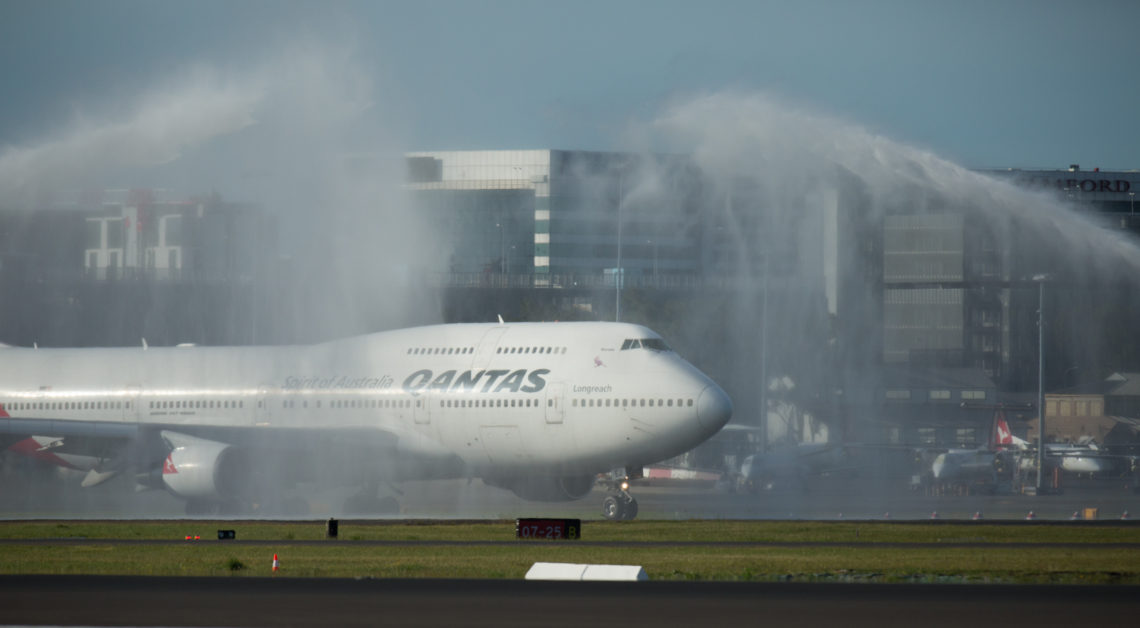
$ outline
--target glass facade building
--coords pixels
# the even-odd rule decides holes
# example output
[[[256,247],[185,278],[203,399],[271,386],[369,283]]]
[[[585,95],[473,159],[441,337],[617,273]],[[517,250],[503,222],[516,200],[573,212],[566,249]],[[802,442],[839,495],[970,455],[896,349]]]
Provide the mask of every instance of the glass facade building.
[[[660,287],[719,284],[758,292],[761,288],[788,302],[812,303],[860,348],[852,359],[892,365],[975,369],[1000,382],[1036,348],[1021,340],[1033,307],[1019,283],[1039,265],[1020,239],[1011,218],[997,218],[984,207],[959,207],[935,193],[919,190],[905,198],[877,199],[856,178],[801,172],[803,185],[751,176],[713,182],[686,156],[547,150],[521,151],[449,151],[408,153],[408,184],[421,210],[430,212],[454,252],[446,265],[453,283],[488,283],[488,277],[522,287],[612,286],[618,267],[625,286]],[[1140,172],[1084,172],[1077,169],[1049,171],[1000,170],[981,173],[1032,188],[1047,189],[1090,208],[1107,222],[1136,230],[1135,192],[1140,186]]]

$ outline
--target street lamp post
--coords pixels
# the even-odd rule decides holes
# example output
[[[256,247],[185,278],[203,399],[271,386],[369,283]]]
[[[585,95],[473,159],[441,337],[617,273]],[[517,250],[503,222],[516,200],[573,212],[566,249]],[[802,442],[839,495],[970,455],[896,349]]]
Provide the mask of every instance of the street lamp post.
[[[1039,302],[1038,313],[1038,396],[1037,400],[1038,410],[1038,428],[1037,459],[1036,494],[1041,495],[1043,491],[1043,470],[1045,443],[1044,439],[1045,429],[1044,359],[1044,286],[1049,275],[1034,275],[1033,280],[1038,283]]]
[[[501,221],[495,225],[498,229],[500,237],[500,247],[499,270],[501,274],[506,274],[505,257],[505,224]]]
[[[650,240],[646,242],[653,246],[654,261],[653,270],[654,280],[656,283],[658,272],[658,245],[656,240]]]
[[[622,233],[623,227],[622,214],[622,210],[624,191],[624,175],[625,169],[623,165],[618,171],[619,177],[618,181],[619,185],[617,203],[617,263],[615,271],[615,321],[620,323],[621,317],[621,296],[623,280],[622,257]]]

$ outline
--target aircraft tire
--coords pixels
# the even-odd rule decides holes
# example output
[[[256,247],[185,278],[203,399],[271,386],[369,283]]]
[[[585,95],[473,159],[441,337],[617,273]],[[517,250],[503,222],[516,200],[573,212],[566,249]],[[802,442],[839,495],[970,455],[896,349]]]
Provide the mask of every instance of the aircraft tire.
[[[631,497],[628,502],[624,506],[622,516],[622,520],[631,520],[635,519],[638,513],[638,503],[636,499]]]
[[[613,495],[608,495],[603,499],[602,506],[602,513],[604,518],[611,521],[624,520],[625,506],[624,500],[619,496]]]

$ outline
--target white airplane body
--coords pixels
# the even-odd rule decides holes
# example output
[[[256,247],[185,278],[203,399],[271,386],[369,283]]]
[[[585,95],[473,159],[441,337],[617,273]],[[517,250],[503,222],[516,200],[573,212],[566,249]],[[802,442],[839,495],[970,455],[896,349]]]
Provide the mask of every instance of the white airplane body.
[[[1012,434],[1006,421],[998,415],[994,423],[993,437],[988,447],[976,449],[953,449],[940,453],[933,458],[931,469],[934,478],[941,480],[962,480],[967,479],[996,481],[998,466],[1011,469],[1011,465],[998,465],[999,458],[1005,456],[1008,463],[1015,452],[1019,452],[1020,466],[1023,470],[1036,469],[1035,445]],[[1075,444],[1045,443],[1045,463],[1058,467],[1064,471],[1074,473],[1103,473],[1115,470],[1129,457],[1111,454],[1099,448],[1094,442],[1089,441]]]
[[[301,471],[291,461],[319,451],[331,452],[339,472],[360,475],[359,481],[478,477],[532,499],[570,499],[587,494],[597,473],[656,462],[692,448],[719,430],[731,414],[731,401],[716,384],[669,349],[657,334],[641,326],[617,323],[437,324],[305,346],[69,349],[0,349],[0,436],[12,450],[39,457],[59,456],[74,468],[89,463],[88,484],[97,483],[122,470],[128,457],[135,473],[162,471],[161,485],[188,500],[219,501],[246,497],[241,474],[264,475],[270,456],[284,456],[286,462],[269,475],[294,475]]]
[[[1080,444],[1046,443],[1045,448],[1046,461],[1058,466],[1064,471],[1072,473],[1079,473],[1096,474],[1109,472],[1118,468],[1127,457],[1111,454],[1101,449],[1094,443]],[[1023,468],[1036,468],[1036,462],[1034,457],[1028,456],[1022,460]]]
[[[801,486],[807,477],[835,473],[852,471],[848,454],[844,446],[831,443],[798,443],[790,445],[773,447],[767,451],[746,456],[741,465],[740,478],[744,488],[752,492],[764,489],[770,489],[782,483],[789,483],[794,486]]]

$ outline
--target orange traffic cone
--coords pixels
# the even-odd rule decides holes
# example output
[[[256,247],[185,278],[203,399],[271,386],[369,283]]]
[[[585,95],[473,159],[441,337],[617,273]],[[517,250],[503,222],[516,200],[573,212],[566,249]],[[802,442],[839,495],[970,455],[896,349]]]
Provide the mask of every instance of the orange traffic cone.
[[[1127,510],[1124,510],[1121,516],[1121,520],[1128,520],[1129,518],[1129,514]]]
[[[275,574],[278,571],[279,567],[278,555],[274,553],[272,563],[272,570]]]
[[[1034,511],[1030,510],[1027,514],[1025,518],[1027,520],[1033,520],[1035,519],[1035,515]]]
[[[1080,519],[1080,515],[1079,511],[1074,511],[1071,516],[1069,520],[1076,520]]]
[[[983,519],[982,514],[980,511],[976,511],[971,519],[977,521]]]

